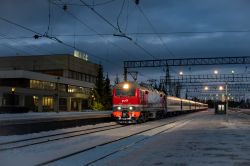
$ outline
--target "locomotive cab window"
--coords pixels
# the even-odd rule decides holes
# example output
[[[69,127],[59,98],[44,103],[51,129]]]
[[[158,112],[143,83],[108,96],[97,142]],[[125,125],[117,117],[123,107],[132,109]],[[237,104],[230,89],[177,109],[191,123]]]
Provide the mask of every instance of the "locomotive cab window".
[[[116,89],[115,94],[117,96],[135,96],[135,89],[133,88],[129,89]]]

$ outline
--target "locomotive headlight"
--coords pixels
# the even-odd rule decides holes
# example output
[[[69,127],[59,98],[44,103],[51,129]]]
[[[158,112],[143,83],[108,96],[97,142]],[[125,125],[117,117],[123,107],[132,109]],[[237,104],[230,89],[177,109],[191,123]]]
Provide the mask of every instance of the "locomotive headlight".
[[[121,110],[121,107],[119,106],[116,108],[119,110]]]
[[[131,106],[130,105],[129,110],[133,110],[133,107]]]
[[[129,85],[130,84],[126,83],[123,85],[123,89],[129,89]]]

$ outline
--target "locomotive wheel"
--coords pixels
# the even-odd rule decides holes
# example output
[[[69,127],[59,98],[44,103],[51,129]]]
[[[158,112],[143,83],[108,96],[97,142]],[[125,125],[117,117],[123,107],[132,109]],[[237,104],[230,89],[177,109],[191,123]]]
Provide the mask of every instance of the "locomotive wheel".
[[[141,113],[141,114],[138,119],[137,122],[138,123],[142,123],[146,122],[146,117],[144,113]]]
[[[156,119],[160,119],[164,118],[164,114],[163,111],[158,111],[156,114]]]

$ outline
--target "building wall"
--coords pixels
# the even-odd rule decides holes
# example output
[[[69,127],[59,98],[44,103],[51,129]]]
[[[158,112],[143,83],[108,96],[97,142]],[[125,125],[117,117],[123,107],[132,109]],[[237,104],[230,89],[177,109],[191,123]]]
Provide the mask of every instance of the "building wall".
[[[0,57],[0,70],[26,70],[43,72],[47,74],[59,75],[60,76],[69,77],[68,73],[70,73],[67,71],[73,71],[88,74],[90,74],[94,76],[97,76],[99,65],[92,63],[92,62],[81,59],[68,54],[64,55],[60,55],[50,55],[22,56],[18,56]]]
[[[80,110],[88,108],[88,100],[90,91],[94,87],[94,83],[98,74],[99,65],[84,60],[73,56],[74,55],[42,55],[38,56],[22,56],[0,57],[0,112],[19,112],[19,109],[23,108],[23,111],[27,110],[36,111],[59,111],[57,110],[63,111]],[[16,101],[16,105],[8,103]],[[62,86],[66,90],[60,90]],[[14,92],[11,90],[14,86]]]

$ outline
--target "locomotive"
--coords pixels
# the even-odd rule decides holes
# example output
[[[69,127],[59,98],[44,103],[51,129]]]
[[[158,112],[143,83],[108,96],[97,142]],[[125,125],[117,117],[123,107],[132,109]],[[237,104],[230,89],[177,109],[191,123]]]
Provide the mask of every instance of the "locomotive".
[[[177,114],[182,112],[186,112],[202,110],[207,109],[209,105],[201,103],[166,95],[165,93],[157,90],[151,87],[143,85],[139,85],[138,83],[134,82],[122,82],[114,86],[113,91],[113,98],[112,96],[113,104],[113,109],[112,116],[120,123],[140,123],[145,122],[149,119],[155,119],[164,117],[170,114]]]

